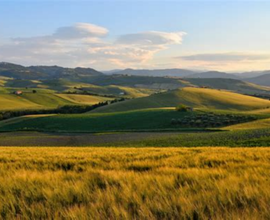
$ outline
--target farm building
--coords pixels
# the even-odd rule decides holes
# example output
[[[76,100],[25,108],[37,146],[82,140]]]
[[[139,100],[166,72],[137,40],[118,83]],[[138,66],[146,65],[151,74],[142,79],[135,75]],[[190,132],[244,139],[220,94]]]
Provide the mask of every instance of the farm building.
[[[22,95],[24,93],[21,91],[15,91],[14,94],[17,95]]]

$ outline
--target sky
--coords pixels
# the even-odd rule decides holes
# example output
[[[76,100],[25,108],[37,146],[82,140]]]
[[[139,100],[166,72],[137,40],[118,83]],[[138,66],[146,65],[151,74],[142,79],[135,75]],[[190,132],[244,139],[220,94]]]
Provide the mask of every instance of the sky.
[[[90,67],[99,70],[105,70],[131,68],[142,69],[154,69],[177,68],[200,70],[214,70],[232,72],[270,70],[270,1],[251,1],[237,0],[233,1],[219,0],[214,1],[194,0],[189,1],[185,0],[164,1],[146,0],[125,0],[120,1],[112,0],[58,0],[38,0],[34,1],[18,0],[0,0],[0,62],[10,62],[25,65],[56,65],[68,67]]]

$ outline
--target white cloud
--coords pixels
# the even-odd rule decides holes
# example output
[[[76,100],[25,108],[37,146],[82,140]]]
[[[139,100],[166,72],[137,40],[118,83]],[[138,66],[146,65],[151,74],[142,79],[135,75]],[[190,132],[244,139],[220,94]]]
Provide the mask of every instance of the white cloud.
[[[108,34],[108,30],[106,28],[98,26],[93,24],[83,23],[77,23],[76,25],[58,28],[57,31],[51,36],[57,39],[67,40],[74,39],[90,38],[95,37],[102,37]]]
[[[117,43],[124,44],[144,45],[163,45],[176,44],[180,44],[182,43],[182,39],[185,34],[184,32],[168,32],[170,33],[164,32],[151,31],[149,32],[145,32],[133,34],[129,34],[121,36],[117,41]]]
[[[224,52],[222,53],[212,53],[196,54],[192,54],[184,56],[174,57],[176,62],[182,67],[192,69],[206,69],[210,70],[229,71],[244,71],[261,70],[270,69],[270,53],[256,52],[258,53],[252,52]]]
[[[105,69],[123,67],[137,67],[144,64],[148,61],[152,59],[154,55],[160,51],[167,49],[171,44],[182,44],[183,32],[155,32],[155,31],[123,35],[112,41],[105,37],[110,33],[106,28],[86,23],[78,23],[71,26],[58,28],[54,34],[43,36],[11,39],[10,43],[0,46],[0,60],[28,65],[58,65],[74,67],[77,66],[88,66],[99,69]]]
[[[242,61],[259,60],[263,60],[270,59],[270,54],[260,53],[246,53],[229,52],[225,53],[216,53],[198,54],[194,54],[186,56],[184,56],[176,57],[184,60],[193,61],[205,61],[214,62],[218,61],[221,62],[238,61]]]

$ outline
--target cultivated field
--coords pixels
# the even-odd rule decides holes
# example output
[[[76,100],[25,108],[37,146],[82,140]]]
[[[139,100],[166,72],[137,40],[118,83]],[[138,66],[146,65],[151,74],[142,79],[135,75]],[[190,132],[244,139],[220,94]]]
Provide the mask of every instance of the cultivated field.
[[[0,215],[2,219],[141,219],[270,219],[270,200],[270,148],[264,148],[142,148],[48,148],[0,147]]]

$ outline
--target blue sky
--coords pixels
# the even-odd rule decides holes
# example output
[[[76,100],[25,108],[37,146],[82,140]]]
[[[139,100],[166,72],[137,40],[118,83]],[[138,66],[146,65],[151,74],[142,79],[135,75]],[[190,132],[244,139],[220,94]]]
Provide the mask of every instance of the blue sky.
[[[6,1],[0,0],[0,60],[4,61],[15,62],[26,65],[38,65],[87,66],[102,70],[106,69],[127,68],[179,68],[202,69],[215,69],[223,71],[238,71],[270,69],[270,2],[266,1],[142,1],[44,1],[23,1],[16,0]],[[85,31],[83,35],[67,38],[59,35],[58,30],[65,27],[66,36]],[[103,34],[96,33],[95,26],[105,29]]]

